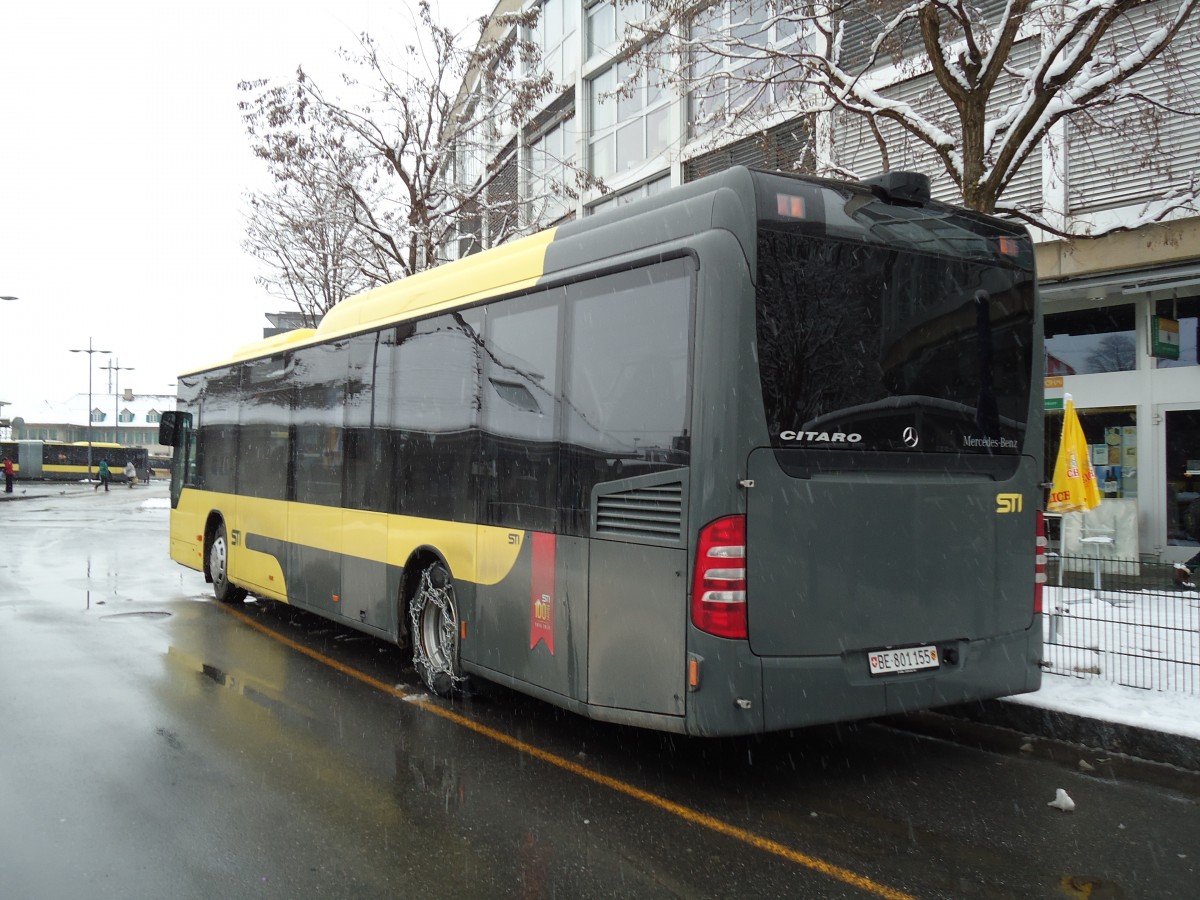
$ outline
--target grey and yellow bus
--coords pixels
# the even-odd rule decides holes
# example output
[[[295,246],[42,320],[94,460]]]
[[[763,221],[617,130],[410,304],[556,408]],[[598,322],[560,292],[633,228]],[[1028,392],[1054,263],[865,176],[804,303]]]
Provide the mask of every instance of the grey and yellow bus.
[[[429,690],[450,695],[469,677],[497,682],[596,719],[705,736],[753,733],[913,710],[1038,689],[1041,648],[1040,527],[1042,341],[1030,239],[1012,224],[929,201],[927,180],[899,172],[862,183],[843,183],[735,168],[605,214],[577,221],[345,300],[314,329],[274,336],[179,379],[178,410],[163,417],[162,442],[174,447],[170,555],[205,574],[222,601],[254,596],[290,603],[406,648]]]
[[[74,481],[97,477],[96,473],[101,459],[107,459],[114,482],[127,481],[123,471],[127,462],[133,462],[138,478],[144,478],[148,463],[148,452],[145,448],[126,446],[113,443],[62,442],[35,440],[0,441],[0,454],[14,462],[15,477],[24,480],[43,480]]]

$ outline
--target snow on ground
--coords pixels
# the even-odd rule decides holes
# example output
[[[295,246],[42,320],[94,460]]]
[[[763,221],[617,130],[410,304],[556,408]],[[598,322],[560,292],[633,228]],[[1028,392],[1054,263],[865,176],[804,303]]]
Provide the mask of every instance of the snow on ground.
[[[1045,639],[1043,656],[1050,671],[1044,673],[1040,692],[1009,698],[1014,702],[1157,731],[1200,739],[1200,694],[1197,690],[1200,661],[1200,594],[1194,588],[1165,590],[1103,590],[1047,586],[1045,593]]]

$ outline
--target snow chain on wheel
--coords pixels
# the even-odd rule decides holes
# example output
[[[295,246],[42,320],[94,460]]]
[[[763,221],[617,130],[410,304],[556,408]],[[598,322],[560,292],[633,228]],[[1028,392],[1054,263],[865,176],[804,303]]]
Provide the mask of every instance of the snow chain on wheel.
[[[448,697],[457,691],[466,680],[459,670],[458,615],[452,582],[449,572],[438,563],[425,568],[421,573],[417,589],[409,605],[412,645],[413,665],[428,689],[439,696]]]

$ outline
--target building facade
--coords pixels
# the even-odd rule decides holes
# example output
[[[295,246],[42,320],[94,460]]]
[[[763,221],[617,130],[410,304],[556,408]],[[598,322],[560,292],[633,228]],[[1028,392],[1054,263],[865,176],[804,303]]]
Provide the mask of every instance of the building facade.
[[[22,414],[11,419],[11,440],[35,440],[72,443],[78,442],[109,443],[146,448],[152,457],[170,457],[172,449],[158,444],[158,430],[162,411],[175,409],[175,395],[161,394],[137,394],[129,388],[118,394],[106,393],[78,394],[64,402],[44,401],[32,410],[22,410]]]
[[[696,125],[739,103],[762,102],[771,110],[781,87],[764,78],[766,93],[756,99],[736,95],[735,79],[710,79],[702,90],[669,76],[682,65],[719,74],[754,63],[734,54],[684,60],[645,46],[637,59],[621,58],[623,42],[647,16],[644,4],[635,0],[500,0],[491,16],[493,35],[507,13],[541,3],[538,25],[527,34],[559,86],[524,129],[502,124],[487,136],[494,151],[488,159],[465,153],[458,161],[458,178],[468,184],[491,166],[502,165],[488,191],[522,210],[526,232],[629,202],[735,164],[817,173],[818,158],[863,178],[884,168],[877,144],[858,121],[837,112],[790,118],[779,112],[766,115],[752,133]],[[1070,394],[1080,412],[1106,500],[1092,526],[1115,533],[1120,556],[1178,562],[1191,557],[1200,545],[1200,223],[1193,206],[1155,223],[1098,237],[1058,238],[1035,230],[1045,318],[1047,466],[1057,450],[1064,394]],[[1200,113],[1200,27],[1194,14],[1172,47],[1171,59],[1136,75],[1130,86],[1161,105],[1152,123],[1121,107],[1056,127],[1021,166],[1002,200],[1043,215],[1054,227],[1072,235],[1130,228],[1149,206],[1174,193],[1197,190],[1200,169],[1200,122],[1183,113]],[[709,11],[705,28],[726,28],[774,48],[810,39],[795,25],[754,25],[767,6],[724,1]],[[896,62],[864,72],[883,96],[924,108],[950,102],[934,90],[932,78]],[[933,177],[935,198],[953,202],[961,198],[928,152],[897,129],[886,133],[890,168],[923,170]],[[845,31],[843,62],[866,52],[879,27],[865,4],[851,4]],[[460,236],[443,250],[450,259],[490,245],[486,214],[463,221]],[[1150,27],[1179,0],[1142,3],[1120,27],[1132,34]],[[1033,61],[1045,37],[1032,32],[1014,46],[1011,70]],[[995,91],[998,104],[1019,88],[1015,78]],[[981,0],[984,15],[999,15],[1003,0]]]

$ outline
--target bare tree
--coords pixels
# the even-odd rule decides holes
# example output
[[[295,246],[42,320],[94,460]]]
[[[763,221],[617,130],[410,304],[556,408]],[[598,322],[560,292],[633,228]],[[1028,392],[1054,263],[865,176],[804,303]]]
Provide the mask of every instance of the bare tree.
[[[314,327],[335,304],[371,285],[363,266],[373,250],[353,221],[353,200],[347,186],[360,185],[359,192],[368,190],[366,163],[339,140],[336,130],[320,117],[319,110],[311,110],[305,120],[307,126],[282,134],[269,131],[264,140],[255,142],[254,151],[265,162],[274,181],[273,189],[249,194],[246,233],[243,248],[266,264],[266,273],[255,278],[270,293],[294,304],[301,312],[307,326]]]
[[[847,130],[854,130],[877,146],[871,162],[887,170],[901,142],[920,147],[970,209],[1014,215],[1054,233],[1064,233],[1065,210],[1039,211],[1003,202],[1022,165],[1067,121],[1105,130],[1111,139],[1134,128],[1149,136],[1168,117],[1198,115],[1193,78],[1172,57],[1173,41],[1195,38],[1193,15],[1200,0],[779,0],[757,3],[740,0],[633,0],[646,4],[645,22],[627,29],[624,52],[652,67],[666,45],[682,62],[671,75],[691,99],[693,135],[716,134],[721,141],[787,118],[822,115],[826,126],[811,128],[815,169],[857,177],[865,174],[845,165]],[[1180,209],[1196,211],[1200,183],[1193,168],[1123,228],[1161,219]],[[899,81],[920,78],[929,86],[920,97],[888,90]],[[1145,89],[1151,74],[1162,90]]]
[[[534,48],[519,38],[537,12],[517,13],[491,26],[495,36],[477,40],[483,21],[459,34],[434,22],[428,2],[420,2],[410,41],[392,61],[369,35],[362,35],[357,49],[341,54],[349,69],[336,93],[318,84],[301,68],[292,83],[276,85],[248,81],[241,86],[251,97],[240,105],[255,145],[274,147],[298,167],[317,165],[324,178],[333,176],[344,202],[333,207],[352,225],[357,241],[353,251],[359,269],[369,283],[385,283],[428,269],[442,260],[442,248],[462,230],[464,220],[489,218],[495,243],[520,229],[516,193],[488,191],[516,153],[494,145],[502,124],[521,126],[553,83],[549,74],[525,77]],[[308,152],[303,141],[314,134],[309,125],[314,116],[329,124],[321,152]],[[474,180],[455,178],[455,165],[470,156],[487,160]],[[363,162],[363,169],[340,173],[328,164],[341,149]]]
[[[1093,350],[1089,352],[1086,360],[1089,372],[1112,372],[1131,371],[1136,367],[1137,351],[1135,339],[1127,334],[1112,334],[1103,338]]]

